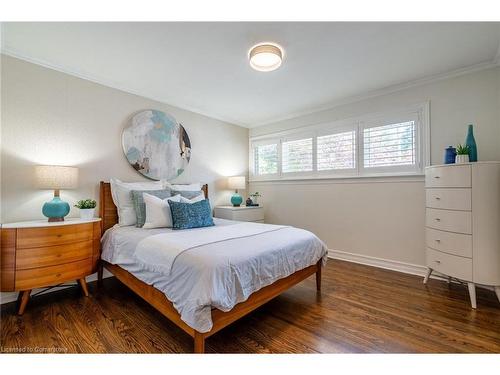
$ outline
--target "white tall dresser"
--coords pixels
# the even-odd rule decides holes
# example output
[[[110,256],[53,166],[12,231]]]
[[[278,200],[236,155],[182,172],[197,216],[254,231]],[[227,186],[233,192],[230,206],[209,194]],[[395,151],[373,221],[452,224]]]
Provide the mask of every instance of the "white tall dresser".
[[[428,271],[423,283],[427,283],[429,277],[433,271],[467,282],[472,307],[476,308],[475,284],[493,286],[500,302],[500,162],[475,162],[464,164],[452,164],[427,167],[425,174],[426,198],[426,260]]]

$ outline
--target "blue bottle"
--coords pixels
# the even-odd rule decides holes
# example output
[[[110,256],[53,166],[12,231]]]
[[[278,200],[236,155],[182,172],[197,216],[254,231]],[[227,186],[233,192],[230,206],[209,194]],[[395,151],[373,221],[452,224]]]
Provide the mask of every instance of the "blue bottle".
[[[469,161],[472,162],[477,162],[477,147],[473,133],[473,126],[471,123],[468,127],[468,131],[465,143],[469,148]]]
[[[445,149],[445,158],[444,163],[447,164],[451,164],[455,163],[456,151],[456,150],[453,146],[449,146],[449,147]]]

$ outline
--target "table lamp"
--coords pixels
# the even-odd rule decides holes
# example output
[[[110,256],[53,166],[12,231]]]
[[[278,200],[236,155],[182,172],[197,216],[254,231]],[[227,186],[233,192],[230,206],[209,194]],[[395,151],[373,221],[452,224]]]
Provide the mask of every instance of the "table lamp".
[[[44,204],[42,210],[43,215],[47,217],[49,222],[53,222],[64,221],[64,217],[69,213],[70,207],[68,203],[61,200],[60,197],[60,189],[73,189],[77,187],[78,175],[78,168],[74,167],[60,166],[35,166],[35,172],[36,184],[39,189],[54,189],[54,196],[52,200]]]
[[[246,187],[246,181],[245,176],[234,176],[228,178],[228,187],[229,189],[233,189],[235,190],[235,194],[233,194],[231,198],[231,202],[234,207],[239,207],[243,201],[243,198],[238,193],[238,189],[245,189]]]

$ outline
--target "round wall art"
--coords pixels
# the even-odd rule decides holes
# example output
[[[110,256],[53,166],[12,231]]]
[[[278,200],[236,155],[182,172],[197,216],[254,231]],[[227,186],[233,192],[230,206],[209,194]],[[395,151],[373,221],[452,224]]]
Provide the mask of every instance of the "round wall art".
[[[189,162],[191,154],[191,145],[188,135],[182,125],[177,122],[174,117],[166,113],[155,110],[146,110],[140,112],[133,116],[130,123],[124,130],[122,136],[123,149],[126,157],[133,168],[148,178],[156,180],[165,179],[173,179],[182,173]]]

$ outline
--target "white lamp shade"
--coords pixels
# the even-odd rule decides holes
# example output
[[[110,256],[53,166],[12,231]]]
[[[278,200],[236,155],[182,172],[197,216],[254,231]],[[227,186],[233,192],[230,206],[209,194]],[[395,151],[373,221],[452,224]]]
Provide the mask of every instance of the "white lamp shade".
[[[78,182],[78,168],[74,167],[60,166],[35,166],[35,178],[37,187],[41,189],[76,189]]]
[[[228,188],[231,189],[245,189],[246,187],[246,181],[245,176],[234,176],[228,178]]]

